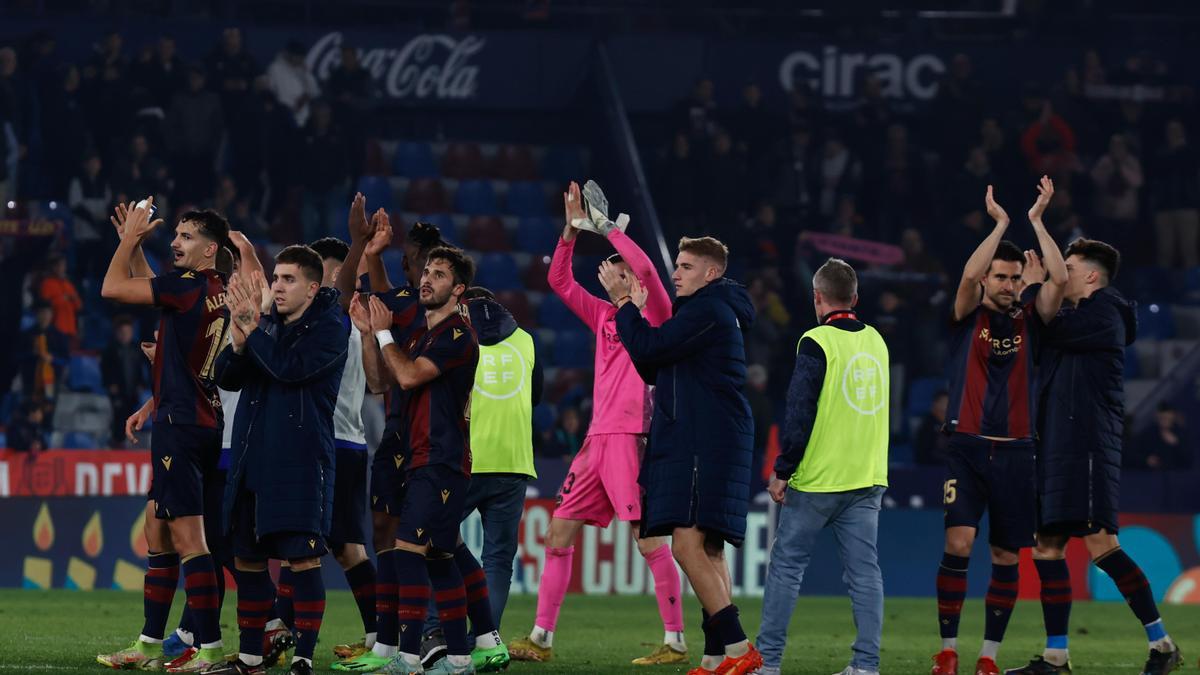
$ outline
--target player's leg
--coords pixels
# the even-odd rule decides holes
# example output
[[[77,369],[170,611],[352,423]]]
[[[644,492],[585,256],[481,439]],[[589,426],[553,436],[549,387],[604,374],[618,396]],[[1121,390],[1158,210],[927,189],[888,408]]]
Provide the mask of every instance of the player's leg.
[[[1032,556],[1040,581],[1040,597],[1046,634],[1045,648],[1042,654],[1036,657],[1025,667],[1006,670],[1005,675],[1034,675],[1070,672],[1068,648],[1068,630],[1072,596],[1069,572],[1065,558],[1065,550],[1068,540],[1066,535],[1039,532]]]
[[[828,502],[833,498],[829,495],[804,493],[788,488],[785,501],[780,507],[775,539],[772,545],[763,596],[762,621],[757,641],[763,660],[762,675],[779,675],[787,639],[787,631],[817,536],[827,523],[828,503],[818,506],[818,502]],[[714,664],[707,648],[702,666],[713,671],[724,657],[722,648],[721,659]]]
[[[375,609],[376,570],[366,553],[367,531],[368,457],[365,451],[352,448],[337,448],[333,507],[329,537],[330,548],[343,571],[355,601],[363,627],[364,638],[360,643],[335,646],[334,653],[341,658],[351,658],[371,649],[376,641],[377,631],[377,619]]]
[[[761,656],[747,638],[740,622],[739,610],[732,602],[731,586],[728,565],[725,555],[725,538],[719,534],[702,530],[702,550],[709,566],[710,579],[719,585],[721,598],[729,603],[723,608],[711,613],[710,623],[723,645],[725,658],[718,667],[717,672],[735,675],[754,672],[763,665]]]
[[[294,587],[295,634],[296,638],[295,650],[292,661],[293,664],[302,663],[311,671],[313,658],[326,605],[326,592],[321,571],[321,559],[318,555],[310,557],[289,557]],[[317,533],[306,533],[312,543],[309,547],[324,555],[324,546]]]
[[[491,484],[487,499],[478,505],[481,518],[484,538],[480,561],[486,580],[487,597],[489,601],[494,625],[499,630],[509,594],[518,545],[519,529],[524,510],[527,480],[517,476],[492,476],[486,478]],[[484,476],[477,476],[472,478],[472,490],[474,490],[474,481]]]
[[[482,566],[460,537],[454,555],[454,562],[463,579],[467,602],[467,612],[474,638],[471,656],[475,669],[479,672],[491,672],[505,669],[509,664],[510,656],[507,648],[501,639],[495,613],[490,602],[489,580]],[[485,548],[489,545],[487,539],[487,528],[485,525]],[[515,556],[515,532],[511,554]]]
[[[364,545],[360,543],[331,543],[330,547],[337,562],[344,572],[347,583],[350,587],[364,628],[364,638],[360,644],[340,645],[334,648],[335,655],[341,658],[351,658],[371,649],[375,645],[377,634],[376,595],[376,569],[368,556]]]
[[[965,596],[970,552],[975,540],[978,524],[986,508],[988,496],[987,485],[983,474],[990,448],[990,442],[955,433],[951,438],[946,458],[946,468],[943,499],[945,529],[943,555],[937,570],[936,585],[939,630],[942,644],[942,650],[933,657],[934,665],[930,672],[934,675],[953,675],[957,673],[957,640],[960,617]]]
[[[1094,564],[1110,577],[1145,630],[1149,644],[1150,654],[1142,672],[1155,674],[1168,672],[1177,668],[1182,664],[1182,657],[1179,649],[1168,634],[1156,605],[1150,585],[1141,568],[1120,546],[1117,535],[1104,529],[1086,536],[1084,541]]]
[[[852,648],[853,655],[849,665],[853,668],[876,673],[880,668],[880,649],[883,621],[884,595],[882,576],[878,563],[877,540],[879,515],[884,487],[872,487],[839,495],[843,504],[831,522],[838,545],[851,600],[857,636]]]

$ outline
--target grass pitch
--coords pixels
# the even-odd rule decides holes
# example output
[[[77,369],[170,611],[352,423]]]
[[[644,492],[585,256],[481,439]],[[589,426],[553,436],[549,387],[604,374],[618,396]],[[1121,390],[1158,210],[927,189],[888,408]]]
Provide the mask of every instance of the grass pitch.
[[[112,591],[85,592],[0,590],[0,673],[104,673],[94,655],[126,646],[141,630],[142,597],[135,593]],[[555,640],[555,660],[545,664],[514,663],[508,672],[553,674],[684,673],[686,668],[631,666],[630,659],[648,652],[661,640],[662,632],[653,597],[588,597],[571,595],[565,601]],[[1075,603],[1072,618],[1071,650],[1076,674],[1137,673],[1147,654],[1145,635],[1134,617],[1122,603]],[[849,604],[846,598],[802,597],[793,616],[783,672],[826,675],[840,671],[846,665],[854,633]],[[931,656],[939,647],[934,599],[889,598],[886,603],[881,672],[890,675],[927,674]],[[1001,668],[1017,667],[1042,648],[1043,632],[1040,608],[1036,602],[1019,602],[999,657]],[[328,671],[331,645],[360,638],[361,626],[349,592],[331,592],[316,661],[317,670]],[[1200,606],[1167,606],[1162,609],[1169,632],[1181,643],[1191,671],[1200,652]],[[962,622],[960,645],[963,673],[969,673],[982,638],[983,600],[969,597]],[[505,640],[519,636],[532,626],[536,600],[528,595],[511,597],[502,630]],[[699,609],[694,598],[688,596],[684,610],[693,667],[698,663],[704,640],[698,625]],[[737,601],[747,633],[752,637],[758,632],[761,600],[744,598]],[[226,643],[233,652],[237,644],[234,602],[228,597],[221,620]],[[184,598],[181,590],[176,597],[170,626],[175,626]]]

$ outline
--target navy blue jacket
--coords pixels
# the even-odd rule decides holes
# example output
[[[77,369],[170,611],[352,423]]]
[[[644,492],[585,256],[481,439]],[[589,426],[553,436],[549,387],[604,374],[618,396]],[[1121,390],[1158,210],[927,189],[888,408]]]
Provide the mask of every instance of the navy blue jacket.
[[[1064,309],[1042,333],[1041,390],[1039,405],[1039,471],[1042,525],[1077,523],[1106,526],[1115,532],[1124,428],[1124,387],[1123,378],[1125,349],[1136,338],[1136,317],[1134,306],[1109,286],[1080,301],[1077,307]]]
[[[217,356],[216,375],[220,388],[242,392],[235,415],[231,444],[231,461],[225,490],[223,524],[228,531],[234,502],[243,489],[256,496],[256,538],[276,532],[329,533],[335,480],[334,461],[333,415],[347,354],[348,333],[335,289],[322,287],[302,317],[286,325],[274,310],[248,338],[242,355],[235,354],[230,344]]]
[[[616,314],[617,333],[645,381],[656,385],[650,436],[639,479],[646,492],[642,524],[644,536],[667,535],[676,527],[697,526],[739,546],[745,535],[753,446],[753,418],[743,391],[746,375],[744,337],[756,315],[746,288],[734,281],[720,279],[675,302],[673,316],[657,328],[651,327],[632,303],[628,303]]]

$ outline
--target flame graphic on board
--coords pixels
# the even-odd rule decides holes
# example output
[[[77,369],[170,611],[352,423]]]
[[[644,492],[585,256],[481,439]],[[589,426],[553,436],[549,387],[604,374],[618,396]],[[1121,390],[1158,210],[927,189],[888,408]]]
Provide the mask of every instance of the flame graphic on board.
[[[130,547],[133,553],[141,558],[146,558],[148,554],[148,546],[145,535],[145,510],[143,509],[133,524],[130,534]]]
[[[97,509],[87,523],[83,531],[82,537],[83,551],[89,557],[94,558],[99,555],[103,547],[103,535],[100,514]]]
[[[43,502],[34,521],[33,532],[33,540],[37,548],[42,551],[48,550],[53,546],[55,533],[53,524],[47,503]]]

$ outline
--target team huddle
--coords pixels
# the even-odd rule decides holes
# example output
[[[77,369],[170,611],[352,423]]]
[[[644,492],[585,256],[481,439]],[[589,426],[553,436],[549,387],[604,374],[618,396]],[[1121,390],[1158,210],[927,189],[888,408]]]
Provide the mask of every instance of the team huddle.
[[[858,632],[846,675],[878,674],[884,597],[875,547],[880,501],[887,484],[888,352],[879,334],[856,315],[857,277],[848,263],[831,259],[814,276],[814,310],[820,324],[801,339],[787,402],[787,423],[768,492],[783,506],[771,555],[758,647],[748,640],[732,597],[725,547],[745,539],[754,430],[747,398],[744,336],[755,316],[747,289],[724,277],[729,249],[711,237],[680,240],[671,298],[646,254],[625,233],[629,217],[610,218],[605,194],[591,181],[564,194],[566,223],[548,271],[551,288],[596,334],[594,416],[560,491],[548,532],[534,625],[526,636],[505,643],[498,632],[511,580],[526,483],[533,476],[531,421],[543,377],[532,340],[488,289],[474,286],[475,262],[428,224],[416,223],[402,243],[404,279],[394,286],[381,259],[394,234],[383,209],[368,216],[362,194],[350,206],[350,242],[327,238],[279,251],[269,281],[252,244],[212,210],[183,213],[174,231],[174,271],[155,276],[140,244],[157,227],[152,200],[117,208],[113,220],[121,240],[103,281],[103,297],[162,310],[155,343],[144,346],[153,364],[154,397],[125,424],[130,436],[153,418],[143,629],[129,648],[97,657],[108,668],[249,675],[287,662],[290,674],[309,674],[327,600],[320,565],[329,553],[343,569],[362,621],[363,639],[334,647],[337,672],[467,673],[501,671],[513,660],[550,662],[559,612],[570,582],[576,537],[583,526],[607,527],[615,517],[635,525],[635,541],[652,574],[665,639],[635,665],[688,664],[678,562],[702,606],[703,656],[689,675],[779,674],[790,618],[817,531],[829,527],[838,538]],[[1069,537],[1082,537],[1096,564],[1114,579],[1150,638],[1146,673],[1168,673],[1182,660],[1164,629],[1145,576],[1116,542],[1124,351],[1136,331],[1131,306],[1112,287],[1120,255],[1104,242],[1078,239],[1061,254],[1040,220],[1054,187],[1045,177],[1029,215],[1041,252],[1023,251],[1003,238],[1010,219],[988,191],[987,208],[997,225],[966,263],[954,304],[945,512],[947,545],[936,578],[942,649],[934,658],[933,675],[958,675],[957,635],[969,554],[985,510],[992,556],[985,639],[975,674],[998,674],[996,655],[1017,596],[1017,551],[1034,547],[1047,633],[1046,651],[1016,673],[1069,673],[1067,642],[1071,590],[1064,552]],[[571,261],[580,231],[604,237],[616,250],[597,271],[608,298],[594,297],[575,280]],[[237,581],[238,648],[228,657],[219,623],[226,569]],[[371,462],[360,409],[367,391],[386,396],[386,423]],[[477,510],[485,522],[482,562],[464,545],[459,524]],[[181,575],[187,600],[180,625],[168,634],[167,620]],[[282,562],[276,585],[267,569],[271,559]]]

